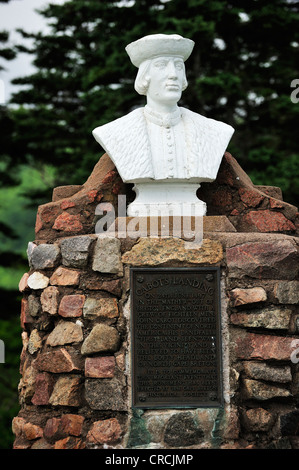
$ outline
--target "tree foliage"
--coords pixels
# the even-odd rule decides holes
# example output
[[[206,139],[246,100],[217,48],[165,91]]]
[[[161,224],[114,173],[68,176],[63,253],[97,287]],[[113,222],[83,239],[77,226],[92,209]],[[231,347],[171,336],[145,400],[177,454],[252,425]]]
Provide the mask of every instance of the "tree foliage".
[[[11,48],[6,46],[7,42],[9,38],[9,32],[4,30],[5,31],[1,30],[3,31],[0,31],[0,57],[6,60],[10,60],[14,58],[15,56],[15,51]],[[7,3],[10,1],[8,0],[0,0],[0,3]],[[3,65],[0,65],[0,70],[3,70]]]
[[[51,4],[41,11],[51,26],[51,33],[29,34],[23,30],[23,37],[34,39],[34,46],[28,51],[33,55],[37,72],[30,76],[20,78],[14,82],[27,86],[15,95],[12,101],[20,106],[15,115],[15,144],[19,158],[53,164],[60,167],[57,184],[82,183],[100,156],[99,148],[91,136],[92,129],[124,114],[145,101],[132,89],[136,72],[123,47],[147,33],[177,33],[192,39],[196,42],[194,51],[187,63],[189,87],[184,93],[182,105],[209,117],[222,120],[234,126],[236,131],[229,149],[258,184],[281,185],[289,202],[294,202],[298,181],[296,170],[298,162],[298,145],[295,137],[299,108],[290,99],[290,84],[298,72],[299,13],[298,2],[286,0],[231,0],[226,2],[214,0],[148,0],[120,1],[70,0],[61,5]]]
[[[1,309],[0,326],[0,339],[4,342],[5,348],[5,363],[0,365],[0,448],[10,448],[12,444],[13,438],[11,431],[11,422],[13,417],[17,414],[19,407],[18,402],[17,389],[19,378],[19,358],[21,350],[19,311],[19,300],[14,288],[10,289],[3,289],[3,283],[1,283],[0,290]],[[7,171],[12,161],[10,155],[10,145],[9,141],[12,134],[13,126],[12,120],[6,107],[0,105],[1,147],[0,172],[0,188],[15,185],[18,180],[12,175],[16,173]],[[0,263],[2,271],[8,269],[13,265],[19,265],[24,263],[22,257],[10,250],[4,250],[3,242],[16,239],[16,235],[12,227],[4,220],[0,220]],[[0,70],[4,69],[6,60],[12,60],[15,56],[15,50],[8,45],[9,35],[8,31],[0,31]],[[9,0],[0,0],[0,3],[8,3]]]

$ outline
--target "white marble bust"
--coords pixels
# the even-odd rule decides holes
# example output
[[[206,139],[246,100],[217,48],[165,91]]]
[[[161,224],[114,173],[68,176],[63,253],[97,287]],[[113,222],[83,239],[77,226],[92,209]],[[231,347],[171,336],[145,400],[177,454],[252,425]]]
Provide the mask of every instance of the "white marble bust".
[[[149,215],[148,209],[157,214],[190,215],[194,214],[194,203],[197,210],[196,215],[204,215],[206,211],[205,203],[199,200],[195,194],[201,182],[211,182],[215,180],[224,153],[234,131],[232,127],[222,122],[207,118],[182,107],[177,104],[187,86],[187,82],[184,63],[190,55],[194,46],[194,42],[178,35],[155,34],[144,37],[126,46],[126,50],[132,62],[139,69],[135,82],[135,88],[138,93],[146,96],[146,106],[135,110],[125,116],[93,130],[93,135],[111,158],[124,182],[135,183],[136,199],[128,208],[128,215]]]

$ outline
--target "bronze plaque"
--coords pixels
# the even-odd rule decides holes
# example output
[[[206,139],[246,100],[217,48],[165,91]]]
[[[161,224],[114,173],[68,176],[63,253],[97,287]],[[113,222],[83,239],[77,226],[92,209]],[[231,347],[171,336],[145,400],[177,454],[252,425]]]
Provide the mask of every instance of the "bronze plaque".
[[[132,358],[133,406],[144,408],[222,406],[222,401],[220,319],[220,275],[219,268],[131,268]]]

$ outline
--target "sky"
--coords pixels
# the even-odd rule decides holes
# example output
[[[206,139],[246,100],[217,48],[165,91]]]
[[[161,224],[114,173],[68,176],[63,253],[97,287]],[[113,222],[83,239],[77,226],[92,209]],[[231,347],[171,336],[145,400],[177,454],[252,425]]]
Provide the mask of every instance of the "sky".
[[[35,32],[43,30],[47,27],[42,16],[35,12],[35,9],[41,9],[49,3],[55,3],[60,4],[66,0],[11,0],[7,3],[0,3],[0,31],[5,30],[10,32],[10,37],[9,44],[20,42],[21,36],[14,30],[18,28],[22,28],[27,32]],[[31,57],[27,54],[18,54],[18,57],[12,61],[1,61],[0,64],[5,67],[4,71],[0,70],[0,104],[4,104],[9,98],[12,92],[16,91],[17,87],[10,84],[11,79],[29,74],[35,71],[31,63]]]

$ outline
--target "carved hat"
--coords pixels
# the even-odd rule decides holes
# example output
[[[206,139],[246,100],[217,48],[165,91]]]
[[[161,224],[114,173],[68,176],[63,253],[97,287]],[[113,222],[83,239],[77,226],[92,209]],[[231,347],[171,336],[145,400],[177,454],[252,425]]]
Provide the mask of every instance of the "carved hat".
[[[127,45],[125,49],[129,56],[133,64],[137,67],[146,60],[162,56],[174,56],[181,57],[184,61],[187,60],[191,53],[195,44],[193,40],[188,39],[176,34],[171,35],[159,34],[152,35],[149,35]]]

